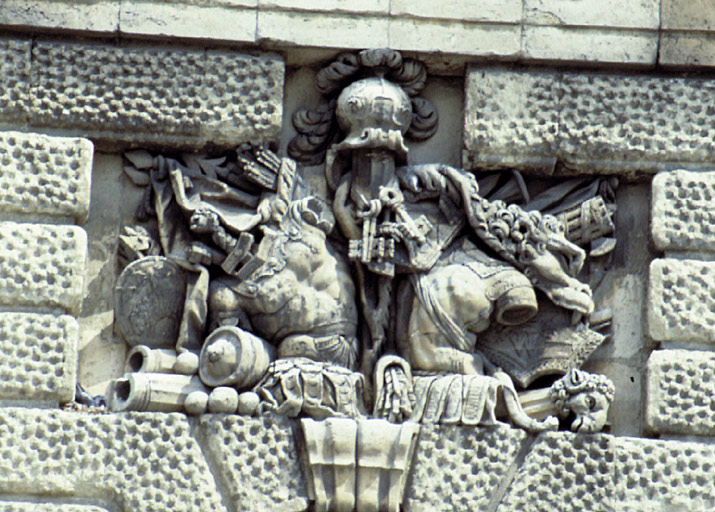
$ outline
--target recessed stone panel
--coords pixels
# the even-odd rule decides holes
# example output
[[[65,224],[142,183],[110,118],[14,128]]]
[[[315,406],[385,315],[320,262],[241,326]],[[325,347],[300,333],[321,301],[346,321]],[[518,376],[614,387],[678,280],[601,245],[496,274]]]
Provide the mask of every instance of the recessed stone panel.
[[[183,50],[40,42],[33,47],[33,125],[83,133],[100,140],[127,142],[135,144],[231,145],[248,140],[259,141],[277,139],[281,124],[284,67],[282,59],[274,55],[227,52],[225,58],[217,61],[215,56],[202,50]]]
[[[0,222],[0,305],[10,307],[62,308],[75,315],[79,313],[84,293],[84,279],[87,251],[87,238],[84,229],[74,226],[65,226]]]
[[[715,353],[703,351],[677,350],[653,351],[648,362],[646,417],[648,427],[654,432],[693,435],[715,435]]]
[[[715,343],[715,262],[666,258],[653,260],[650,267],[648,306],[648,323],[650,336],[657,341]]]
[[[41,135],[16,132],[0,132],[0,212],[5,212],[56,217],[67,217],[82,222],[87,218],[89,206],[91,173],[93,157],[93,145],[87,139],[51,137]]]
[[[0,313],[0,401],[9,400],[32,404],[34,402],[66,402],[73,400],[75,388],[79,331],[77,321],[69,315],[60,315],[25,313]]]
[[[653,240],[658,250],[685,251],[703,251],[715,253],[715,172],[694,172],[682,170],[659,173],[652,181],[651,230]]]

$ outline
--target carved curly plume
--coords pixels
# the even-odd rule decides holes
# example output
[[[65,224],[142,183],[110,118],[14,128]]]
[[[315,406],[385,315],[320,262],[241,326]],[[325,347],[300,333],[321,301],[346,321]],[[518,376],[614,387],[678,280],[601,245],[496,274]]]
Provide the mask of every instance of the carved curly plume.
[[[433,104],[427,100],[416,96],[424,89],[427,76],[426,66],[420,61],[413,59],[404,59],[398,51],[386,49],[372,49],[354,53],[340,53],[335,60],[316,74],[316,87],[323,96],[323,101],[316,110],[302,109],[293,114],[293,124],[298,134],[289,142],[288,155],[298,161],[315,166],[324,160],[326,150],[336,139],[340,133],[335,115],[336,100],[341,90],[353,82],[367,75],[378,73],[403,88],[412,99],[413,118],[406,135],[413,140],[422,141],[428,139],[436,132],[438,121],[438,114]]]
[[[339,132],[335,116],[336,98],[332,98],[329,102],[321,103],[316,110],[301,109],[294,113],[292,119],[294,127],[298,133],[290,142],[287,149],[289,157],[310,165],[317,165],[323,161],[327,148],[331,145]]]
[[[412,98],[413,119],[410,126],[406,134],[410,138],[417,141],[421,141],[426,140],[432,136],[436,132],[438,124],[438,114],[434,106],[430,101],[420,97]]]

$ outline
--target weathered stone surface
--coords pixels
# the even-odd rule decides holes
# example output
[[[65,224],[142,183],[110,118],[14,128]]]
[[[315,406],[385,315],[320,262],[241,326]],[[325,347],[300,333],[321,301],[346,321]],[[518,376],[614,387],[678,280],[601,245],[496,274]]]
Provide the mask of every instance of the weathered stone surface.
[[[715,353],[692,350],[659,350],[652,353],[648,361],[647,372],[646,420],[649,429],[658,433],[664,433],[694,435],[715,435]]]
[[[696,342],[715,343],[715,262],[708,262],[693,260],[666,259],[655,259],[650,266],[648,309],[648,324],[650,336],[657,341]]]
[[[293,426],[287,418],[273,415],[256,418],[232,415],[202,415],[199,421],[198,435],[206,449],[206,455],[215,467],[224,487],[230,490],[230,498],[234,510],[264,510],[294,512],[308,510],[309,506],[303,472],[298,459],[299,455],[294,441]]]
[[[605,171],[617,171],[619,167],[652,171],[674,162],[698,163],[711,161],[715,142],[709,131],[715,110],[707,108],[715,91],[715,82],[710,80],[645,77],[628,77],[609,75],[565,74],[563,78],[563,97],[560,107],[560,152],[564,161],[580,169],[601,169]]]
[[[655,30],[659,28],[659,14],[660,0],[639,0],[632,2],[622,2],[618,0],[603,0],[596,2],[589,0],[524,0],[524,8],[525,20],[526,24],[565,26],[589,26],[651,29]]]
[[[670,512],[710,512],[715,506],[715,466],[712,462],[715,458],[715,446],[710,444],[676,441],[664,441],[630,438],[614,438],[616,459],[615,464],[615,510],[626,512],[661,511]]]
[[[614,459],[613,437],[601,434],[589,435],[554,432],[539,435],[520,466],[496,512],[533,512],[538,511],[583,512],[608,512],[615,510],[612,495],[614,471],[613,463]]]
[[[3,512],[107,512],[111,509],[96,505],[75,504],[38,502],[30,501],[23,502],[15,501],[5,501],[1,501]],[[0,499],[4,498],[0,495]]]
[[[213,40],[228,40],[238,42],[254,42],[256,33],[256,0],[250,1],[233,0],[232,2],[181,2],[185,5],[159,0],[150,1],[134,0],[122,0],[120,13],[121,21],[121,32],[125,34],[136,34],[169,37],[186,37]]]
[[[468,74],[465,113],[465,162],[468,166],[491,167],[518,167],[524,169],[544,170],[545,163],[560,161],[573,171],[615,173],[653,172],[678,165],[704,165],[712,160],[715,146],[710,130],[713,111],[707,107],[715,90],[715,82],[703,79],[665,78],[565,73],[528,73],[471,67]]]
[[[0,39],[0,64],[2,68],[0,75],[0,123],[21,122],[26,118],[30,105],[30,76],[31,44],[30,40],[12,39]]]
[[[187,511],[226,511],[198,444],[192,436],[189,421],[184,414],[130,413],[126,414],[96,415],[48,410],[6,408],[0,411],[0,494],[80,496],[88,500],[101,500],[111,495],[119,510],[147,510],[172,512]]]
[[[21,27],[26,26],[35,28],[79,30],[98,32],[116,32],[119,28],[119,0],[81,0],[75,1],[41,0],[4,0],[0,16],[0,24],[15,27]]]
[[[0,227],[0,305],[9,306],[28,306],[50,308],[63,308],[74,314],[78,314],[84,294],[84,276],[87,252],[87,240],[85,230],[75,226],[63,226],[1,222]]]
[[[389,9],[390,0],[258,0],[259,8],[263,10],[277,9],[288,9],[337,12],[356,13],[364,13],[387,14]]]
[[[359,14],[326,13],[320,12],[278,11],[258,10],[258,17],[257,38],[259,42],[264,41],[282,44],[305,46],[331,47],[357,49],[386,47],[390,46],[388,35],[389,18],[382,16]]]
[[[473,68],[467,74],[466,89],[464,144],[472,161],[483,167],[518,166],[528,165],[551,169],[555,162],[559,124],[557,78],[552,74],[530,73],[517,75],[509,71]]]
[[[232,145],[246,140],[271,140],[277,137],[281,124],[284,65],[279,57],[266,54],[257,55],[149,48],[133,48],[98,45],[40,42],[33,47],[33,125],[85,133],[101,140],[130,141],[135,144],[167,143]]]
[[[416,17],[440,19],[450,19],[468,21],[501,22],[520,23],[522,19],[522,0],[449,0],[439,3],[428,0],[390,0],[390,13],[395,17],[412,16]]]
[[[588,63],[622,63],[632,65],[645,65],[652,66],[656,64],[658,45],[658,33],[654,31],[630,30],[614,30],[599,28],[524,25],[523,38],[523,57],[527,60],[552,61],[574,61]]]
[[[77,361],[77,349],[79,334],[78,324],[74,318],[68,315],[59,315],[27,313],[0,313],[0,401],[9,400],[30,403],[37,401],[59,403],[71,401],[74,397]]]
[[[54,217],[70,217],[82,223],[88,217],[91,173],[93,155],[93,144],[87,139],[50,137],[41,135],[13,132],[0,132],[0,212],[47,215]]]
[[[661,20],[662,28],[659,60],[659,64],[667,66],[687,67],[704,66],[715,66],[715,4],[708,0],[661,0]]]
[[[660,250],[671,250],[715,252],[715,209],[712,204],[715,199],[715,172],[694,172],[683,170],[660,172],[652,181],[651,222],[651,232],[655,246]]]
[[[661,21],[663,29],[715,30],[715,5],[709,0],[661,0]]]
[[[458,21],[450,21],[435,19],[424,19],[396,17],[391,19],[389,27],[389,35],[390,47],[408,51],[433,52],[439,52],[481,56],[490,55],[496,55],[511,58],[517,58],[521,48],[521,25],[501,24],[487,24]]]
[[[678,31],[661,32],[658,63],[663,66],[671,66],[681,68],[706,66],[711,67],[715,66],[715,32]]]
[[[468,427],[423,425],[418,438],[411,472],[406,485],[404,503],[405,509],[414,512],[468,510],[485,510],[494,498],[501,482],[514,462],[526,436],[524,431],[503,426],[494,429]]]

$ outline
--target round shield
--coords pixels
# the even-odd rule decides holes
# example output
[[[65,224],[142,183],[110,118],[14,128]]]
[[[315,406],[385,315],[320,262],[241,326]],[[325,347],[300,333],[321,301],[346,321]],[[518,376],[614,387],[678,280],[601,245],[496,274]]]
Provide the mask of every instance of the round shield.
[[[145,345],[151,348],[173,348],[177,340],[181,318],[183,313],[186,290],[186,276],[184,270],[173,261],[161,256],[148,256],[130,263],[122,272],[115,287],[115,316],[121,333],[130,346]]]

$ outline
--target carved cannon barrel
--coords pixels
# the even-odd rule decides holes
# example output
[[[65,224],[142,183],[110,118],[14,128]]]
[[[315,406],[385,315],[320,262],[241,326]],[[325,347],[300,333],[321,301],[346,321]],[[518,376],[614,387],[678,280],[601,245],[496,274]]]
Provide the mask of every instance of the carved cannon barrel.
[[[110,408],[115,411],[131,411],[178,412],[183,410],[185,400],[188,394],[194,391],[207,391],[200,379],[196,376],[180,375],[161,373],[131,373],[115,381],[111,391]]]
[[[219,386],[233,386],[240,389],[245,389],[257,383],[267,370],[269,363],[274,359],[274,349],[268,342],[238,327],[224,326],[216,329],[208,336],[201,351],[199,367],[199,376],[206,385],[214,387]]]
[[[142,373],[172,373],[177,358],[177,354],[175,350],[167,349],[152,349],[145,345],[138,345],[131,349],[127,355],[124,369],[126,374],[135,372]]]

